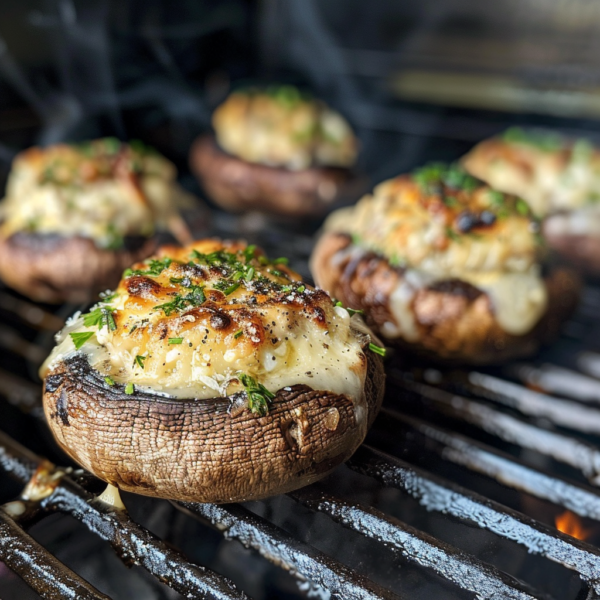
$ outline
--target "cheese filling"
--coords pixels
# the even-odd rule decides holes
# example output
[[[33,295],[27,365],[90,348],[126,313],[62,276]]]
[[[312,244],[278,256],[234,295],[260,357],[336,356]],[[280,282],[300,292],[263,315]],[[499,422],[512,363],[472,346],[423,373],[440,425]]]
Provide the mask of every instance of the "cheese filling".
[[[305,169],[314,165],[352,167],[356,161],[358,145],[350,126],[344,118],[321,102],[303,95],[293,86],[285,85],[264,90],[252,90],[235,92],[215,111],[212,121],[218,143],[225,151],[246,161],[295,170]]]
[[[354,243],[338,253],[333,259],[338,263],[359,258],[370,251],[385,256],[391,264],[403,267],[399,283],[389,296],[389,307],[393,320],[382,324],[381,333],[388,338],[402,337],[408,341],[417,341],[420,336],[412,304],[417,292],[441,281],[456,279],[469,283],[489,296],[496,320],[503,330],[512,335],[523,335],[530,331],[546,311],[548,302],[547,291],[536,256],[536,230],[527,213],[528,209],[516,203],[511,206],[510,199],[475,182],[471,189],[443,188],[442,181],[450,169],[434,175],[435,192],[427,194],[427,185],[416,185],[414,180],[407,176],[384,182],[376,188],[373,196],[366,196],[354,207],[342,209],[333,213],[326,222],[325,230],[352,234]],[[466,231],[460,229],[466,219],[481,224]],[[480,222],[485,212],[488,225]],[[456,178],[462,177],[462,171],[452,174]]]
[[[165,221],[173,209],[172,204],[176,189],[174,168],[167,160],[157,155],[133,149],[114,140],[106,139],[78,146],[57,145],[44,150],[33,148],[16,157],[8,182],[6,196],[1,206],[1,232],[6,238],[19,231],[66,236],[81,236],[93,239],[99,248],[121,248],[125,236],[139,235],[147,237],[153,234],[156,222]]]
[[[240,378],[243,373],[253,378],[272,392],[298,384],[346,395],[364,412],[364,387],[366,376],[366,361],[358,332],[352,325],[348,311],[334,305],[325,293],[302,284],[295,273],[282,264],[262,264],[254,256],[248,260],[238,253],[239,245],[222,254],[243,258],[232,265],[216,261],[210,267],[186,248],[168,253],[174,260],[154,276],[131,274],[122,281],[114,297],[94,308],[101,324],[90,326],[90,315],[75,315],[57,337],[57,344],[42,368],[42,375],[46,374],[60,361],[82,351],[92,366],[110,383],[132,385],[135,389],[181,398],[209,398],[226,396],[245,390]],[[224,248],[218,241],[198,242],[192,247],[199,253],[218,252]],[[81,334],[90,336],[77,349]],[[139,272],[147,268],[147,261],[137,266]],[[184,301],[196,292],[196,300]]]

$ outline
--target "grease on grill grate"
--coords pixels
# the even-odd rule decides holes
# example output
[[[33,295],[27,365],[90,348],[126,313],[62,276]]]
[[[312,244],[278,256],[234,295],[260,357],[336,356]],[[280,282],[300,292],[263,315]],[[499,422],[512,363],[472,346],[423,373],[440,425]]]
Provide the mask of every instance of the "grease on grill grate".
[[[119,510],[97,499],[103,485],[81,470],[54,467],[47,459],[66,464],[41,423],[40,386],[30,375],[47,350],[52,333],[75,307],[64,307],[56,315],[0,288],[0,345],[6,359],[0,372],[0,501],[0,559],[10,571],[1,568],[2,598],[55,598],[337,598],[342,599],[409,598],[558,599],[600,598],[600,364],[600,347],[593,346],[600,326],[595,310],[600,290],[588,287],[580,310],[566,326],[563,338],[535,362],[471,372],[402,366],[397,356],[388,363],[388,389],[383,410],[364,444],[346,466],[322,483],[267,501],[222,506],[167,502],[123,494],[127,510]],[[311,239],[257,223],[222,219],[217,234],[245,236],[269,249],[285,245],[294,267],[305,273]]]

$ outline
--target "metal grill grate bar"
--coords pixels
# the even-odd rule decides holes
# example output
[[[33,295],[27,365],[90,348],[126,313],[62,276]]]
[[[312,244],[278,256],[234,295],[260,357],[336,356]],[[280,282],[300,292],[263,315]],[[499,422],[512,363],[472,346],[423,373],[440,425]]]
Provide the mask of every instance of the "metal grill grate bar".
[[[43,598],[55,599],[92,600],[111,600],[108,596],[104,595],[68,568],[32,538],[23,531],[20,527],[4,510],[0,508],[0,556],[3,562]]]
[[[347,464],[353,470],[376,479],[385,485],[402,490],[418,501],[425,509],[447,514],[492,532],[500,537],[513,541],[526,547],[529,552],[541,555],[579,573],[586,582],[600,593],[600,552],[594,547],[536,521],[520,513],[412,466],[398,459],[363,444]]]
[[[410,433],[412,442],[420,438],[422,446],[433,450],[444,459],[489,477],[505,485],[558,505],[584,517],[600,520],[600,493],[582,488],[556,476],[551,476],[523,464],[514,458],[474,441],[455,434],[416,418],[405,416],[384,408],[381,413],[393,420],[394,435],[398,436],[398,427],[405,433]],[[385,420],[381,419],[375,423],[378,428],[386,426]]]
[[[408,560],[429,569],[463,589],[474,593],[483,600],[529,600],[546,597],[532,591],[522,582],[480,561],[472,556],[410,526],[375,509],[357,504],[351,504],[333,496],[321,493],[311,488],[305,488],[288,494],[293,498],[313,510],[324,513],[338,523],[367,537],[378,541],[398,552]]]
[[[295,577],[308,580],[323,591],[333,594],[333,598],[344,600],[400,599],[398,595],[387,591],[312,547],[297,540],[278,527],[255,515],[240,505],[219,506],[212,504],[204,504],[179,502],[174,504],[188,512],[209,522],[218,529],[229,539],[234,539],[240,542],[247,548],[252,548],[268,560],[290,572]]]
[[[472,371],[468,376],[469,383],[468,388],[474,393],[517,410],[528,416],[537,417],[544,417],[556,425],[584,433],[593,434],[600,434],[600,412],[595,408],[584,406],[576,402],[555,397],[528,389],[520,385],[486,374]]]
[[[70,515],[83,523],[92,531],[111,544],[121,558],[126,562],[133,562],[144,567],[153,575],[184,595],[192,594],[196,597],[218,600],[247,599],[246,595],[236,589],[235,585],[227,579],[203,567],[188,562],[184,556],[170,548],[151,533],[131,520],[125,512],[113,510],[110,506],[96,499],[94,495],[84,489],[65,475],[52,494],[39,502],[40,509],[47,511],[58,511]],[[23,484],[28,483],[40,461],[37,457],[32,463],[32,453],[24,449],[7,435],[0,431],[0,467]]]
[[[523,383],[537,387],[552,394],[558,394],[584,402],[596,405],[600,402],[600,381],[593,377],[553,364],[545,363],[538,367],[527,363],[521,363],[505,368],[508,374],[517,378]]]
[[[405,382],[402,387],[417,394],[432,402],[433,408],[457,420],[466,422],[508,442],[543,453],[580,471],[591,483],[595,483],[600,473],[600,451],[592,445],[567,436],[537,427],[494,409],[482,403],[426,384]]]

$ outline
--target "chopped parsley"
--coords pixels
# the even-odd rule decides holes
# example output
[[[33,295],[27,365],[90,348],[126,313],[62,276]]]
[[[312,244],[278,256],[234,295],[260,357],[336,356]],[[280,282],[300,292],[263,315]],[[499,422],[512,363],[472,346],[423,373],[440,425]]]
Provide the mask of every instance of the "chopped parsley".
[[[98,326],[101,330],[105,325],[110,331],[115,331],[117,328],[114,318],[112,314],[115,310],[114,308],[106,306],[100,305],[90,312],[83,315],[83,322],[86,327]]]
[[[234,335],[234,339],[236,339],[240,338],[243,334],[243,329],[239,329],[241,330],[236,331]]]
[[[460,241],[460,235],[452,229],[452,227],[447,226],[446,229],[446,236],[453,241]]]
[[[524,144],[532,146],[543,151],[551,152],[561,149],[564,145],[564,140],[562,136],[554,132],[537,130],[525,130],[519,127],[511,127],[503,133],[502,138],[505,142],[519,144]]]
[[[147,356],[140,355],[136,355],[134,363],[134,365],[137,364],[142,370],[145,367],[144,362],[146,360]]]
[[[344,308],[352,317],[354,314],[358,314],[363,315],[364,313],[365,312],[361,309],[353,309],[348,307],[344,307],[342,302],[341,301],[337,301],[334,306]]]
[[[179,345],[183,343],[183,337],[180,337],[176,338],[168,338],[168,345]]]
[[[129,277],[133,275],[150,276],[156,277],[162,273],[162,271],[169,267],[173,261],[173,259],[166,257],[161,259],[149,259],[143,262],[149,267],[146,269],[126,269],[123,274],[124,277]]]
[[[124,389],[125,394],[130,395],[132,395],[134,392],[135,391],[134,384],[130,382],[131,383],[127,383]]]
[[[505,203],[505,197],[503,193],[496,190],[490,189],[487,193],[491,204],[497,207],[502,207]]]
[[[370,351],[383,357],[387,356],[386,355],[386,349],[370,342],[368,347]]]
[[[110,386],[114,386],[115,384],[115,383],[114,379],[110,376],[105,376],[104,379],[105,383]]]
[[[92,331],[90,332],[74,332],[69,334],[74,344],[76,349],[79,349],[96,333]]]
[[[455,190],[459,190],[470,192],[481,186],[481,182],[467,173],[464,168],[457,164],[449,164],[438,162],[434,162],[413,171],[412,176],[413,180],[417,183],[423,192],[429,194],[442,194],[442,186]],[[449,202],[458,201],[453,196],[449,196],[443,200],[450,206]]]
[[[186,288],[191,291],[186,295],[176,294],[173,299],[169,302],[158,305],[153,308],[153,310],[162,310],[166,316],[169,316],[175,312],[180,312],[188,308],[192,308],[200,306],[205,302],[206,298],[204,292],[204,287],[197,285],[191,284]]]
[[[262,416],[266,415],[269,409],[269,405],[275,397],[275,395],[249,375],[241,374],[239,376],[240,383],[244,386],[248,401],[248,409],[254,414]]]
[[[517,211],[520,215],[525,216],[529,215],[529,207],[527,203],[523,200],[519,198],[516,201],[515,206]]]

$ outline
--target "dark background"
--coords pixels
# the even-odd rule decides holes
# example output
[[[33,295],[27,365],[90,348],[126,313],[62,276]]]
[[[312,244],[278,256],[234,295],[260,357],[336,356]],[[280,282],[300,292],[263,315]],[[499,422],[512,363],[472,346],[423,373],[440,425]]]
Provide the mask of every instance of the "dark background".
[[[258,82],[288,81],[310,89],[344,113],[356,129],[362,143],[361,166],[376,182],[431,159],[455,159],[480,139],[515,123],[548,126],[597,139],[600,112],[599,3],[588,0],[503,0],[489,4],[471,0],[426,0],[418,3],[389,0],[231,0],[162,2],[155,0],[2,0],[0,11],[0,176],[5,177],[15,152],[34,143],[44,144],[104,135],[141,139],[157,147],[177,163],[185,180],[187,173],[187,151],[194,136],[210,127],[210,113],[232,87]]]

